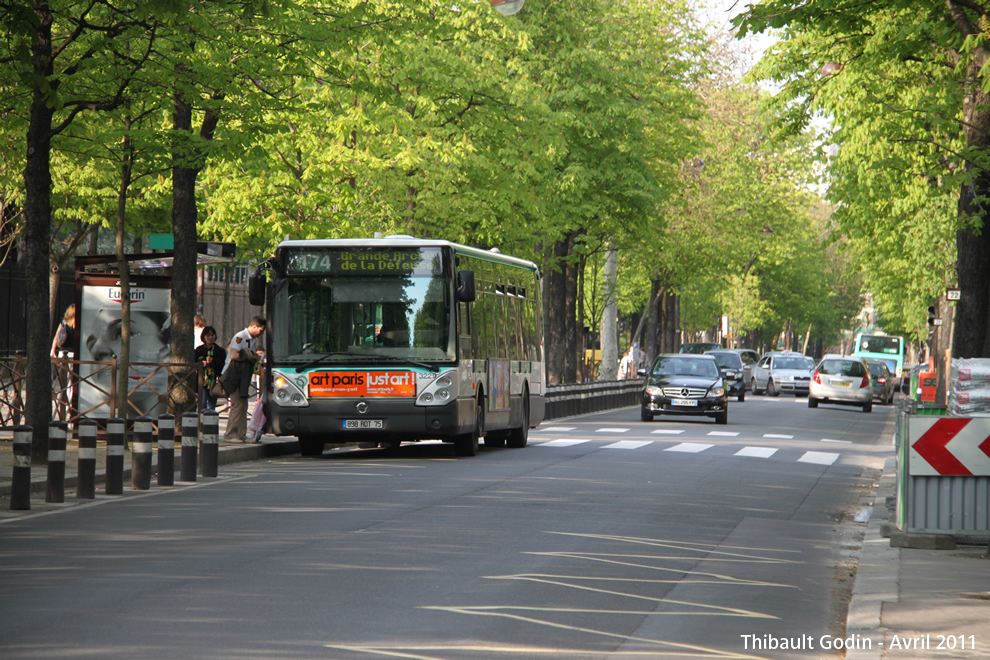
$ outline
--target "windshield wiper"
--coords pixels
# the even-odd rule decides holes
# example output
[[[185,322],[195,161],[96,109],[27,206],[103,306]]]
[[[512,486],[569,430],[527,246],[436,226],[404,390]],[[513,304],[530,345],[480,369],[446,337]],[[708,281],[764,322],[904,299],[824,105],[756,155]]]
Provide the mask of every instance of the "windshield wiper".
[[[342,356],[363,358],[373,360],[385,360],[398,361],[410,365],[421,367],[429,370],[433,372],[439,372],[438,366],[405,358],[399,356],[359,353],[348,351],[344,352],[333,352],[325,353],[313,360],[302,365],[296,367],[297,373],[322,363],[333,357]]]

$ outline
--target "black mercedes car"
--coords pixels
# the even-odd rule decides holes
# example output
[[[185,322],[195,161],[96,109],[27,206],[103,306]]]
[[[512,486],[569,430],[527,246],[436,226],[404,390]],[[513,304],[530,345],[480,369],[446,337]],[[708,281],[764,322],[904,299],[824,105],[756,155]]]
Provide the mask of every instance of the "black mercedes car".
[[[655,415],[700,415],[714,417],[717,424],[727,424],[728,414],[728,392],[715,357],[708,355],[676,354],[659,355],[646,375],[646,382],[642,393],[641,416],[642,421],[651,421]]]

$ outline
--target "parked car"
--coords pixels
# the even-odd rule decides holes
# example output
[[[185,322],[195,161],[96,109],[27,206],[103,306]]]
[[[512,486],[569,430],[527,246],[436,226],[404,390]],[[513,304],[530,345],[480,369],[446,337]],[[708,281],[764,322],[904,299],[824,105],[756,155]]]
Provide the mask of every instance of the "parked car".
[[[735,396],[739,402],[744,402],[746,387],[743,373],[744,363],[739,352],[731,349],[705,351],[705,355],[710,355],[714,357],[725,382],[729,397]]]
[[[696,354],[703,354],[709,350],[716,350],[722,348],[720,344],[716,342],[698,342],[694,343],[688,343],[682,344],[679,350],[679,353]]]
[[[817,408],[819,403],[831,403],[861,406],[864,412],[870,412],[872,408],[873,389],[869,370],[864,360],[860,358],[845,356],[826,357],[816,367],[812,375],[808,401],[809,408]]]
[[[788,392],[797,395],[804,395],[808,393],[811,376],[811,370],[804,356],[800,353],[788,352],[767,354],[752,370],[751,388],[754,394],[765,390],[768,396],[777,396],[782,392]]]
[[[642,392],[641,421],[651,421],[655,415],[701,415],[713,417],[718,424],[728,424],[728,395],[724,380],[714,356],[708,355],[674,354],[664,354],[657,357],[647,374],[644,388]]]
[[[895,390],[897,386],[895,378],[884,361],[873,359],[864,359],[870,372],[872,388],[873,388],[873,398],[883,404],[892,404]]]

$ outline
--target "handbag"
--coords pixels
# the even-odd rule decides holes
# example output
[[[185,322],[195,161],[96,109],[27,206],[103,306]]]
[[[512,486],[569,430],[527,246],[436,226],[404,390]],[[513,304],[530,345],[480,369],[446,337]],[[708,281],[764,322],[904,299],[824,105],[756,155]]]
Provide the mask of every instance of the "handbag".
[[[211,397],[218,398],[226,398],[227,394],[221,382],[220,378],[216,378],[218,379],[210,386],[209,392]]]

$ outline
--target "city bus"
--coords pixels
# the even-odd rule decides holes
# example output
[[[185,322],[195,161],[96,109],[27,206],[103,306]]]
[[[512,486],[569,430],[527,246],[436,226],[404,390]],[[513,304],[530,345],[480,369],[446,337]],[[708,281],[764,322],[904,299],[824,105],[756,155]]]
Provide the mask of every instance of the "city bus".
[[[540,270],[530,261],[447,241],[394,236],[360,239],[285,240],[248,280],[251,304],[265,307],[268,325],[262,388],[267,431],[277,436],[298,436],[302,455],[321,455],[327,444],[367,443],[393,448],[404,441],[437,440],[453,444],[457,455],[474,456],[483,437],[485,446],[525,447],[529,431],[544,419],[546,388]]]
[[[896,383],[895,389],[899,389],[903,371],[903,364],[905,353],[905,343],[903,337],[874,334],[858,334],[856,339],[852,354],[855,357],[867,358],[880,360],[886,363],[890,372],[895,375]]]

